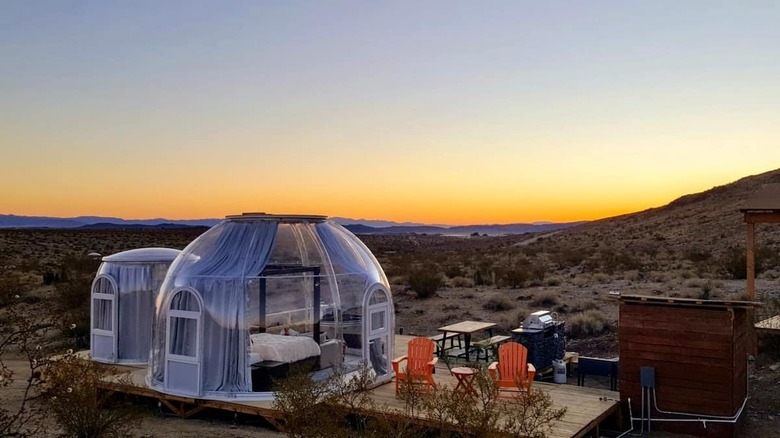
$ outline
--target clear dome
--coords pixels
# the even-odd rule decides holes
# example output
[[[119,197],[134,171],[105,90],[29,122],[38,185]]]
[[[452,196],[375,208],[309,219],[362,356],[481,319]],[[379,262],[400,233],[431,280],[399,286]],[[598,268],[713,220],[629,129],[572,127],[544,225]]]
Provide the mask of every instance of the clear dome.
[[[390,380],[389,363],[392,356],[393,311],[389,285],[379,263],[359,239],[341,226],[320,216],[245,214],[229,217],[193,241],[171,265],[156,301],[156,319],[147,383],[163,392],[217,398],[242,396],[256,398],[271,397],[264,372],[278,364],[302,363],[311,366],[313,377],[324,375],[337,366],[348,373],[366,360],[374,370],[377,382]]]
[[[92,286],[91,354],[94,360],[109,363],[138,364],[147,363],[155,311],[154,305],[159,289],[171,264],[182,251],[166,248],[141,248],[122,252],[104,257]]]

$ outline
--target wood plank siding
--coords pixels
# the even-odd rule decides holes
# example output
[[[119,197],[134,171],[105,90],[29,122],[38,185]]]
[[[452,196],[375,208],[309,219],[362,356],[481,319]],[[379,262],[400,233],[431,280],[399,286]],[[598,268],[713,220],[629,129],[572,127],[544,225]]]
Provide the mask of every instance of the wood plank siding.
[[[697,306],[684,299],[681,303],[639,299],[629,296],[621,300],[619,311],[619,339],[620,361],[619,379],[621,399],[625,404],[630,399],[636,417],[641,409],[641,396],[640,367],[651,367],[655,369],[655,387],[658,409],[716,416],[732,416],[738,412],[746,395],[747,360],[749,337],[747,313],[751,308],[746,302],[728,303],[707,302]],[[732,424],[708,423],[706,429],[699,423],[653,423],[653,428],[705,436],[734,436],[736,428]],[[676,418],[653,411],[653,418]]]

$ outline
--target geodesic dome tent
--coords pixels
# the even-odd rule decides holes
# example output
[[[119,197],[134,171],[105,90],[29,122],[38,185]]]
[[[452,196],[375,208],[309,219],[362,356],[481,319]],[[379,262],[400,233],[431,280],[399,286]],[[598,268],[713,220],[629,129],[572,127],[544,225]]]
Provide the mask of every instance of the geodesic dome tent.
[[[148,359],[154,314],[154,303],[159,289],[171,264],[181,251],[167,248],[143,248],[122,252],[104,257],[91,289],[91,353],[93,360],[111,363],[138,364],[147,363]]]
[[[385,275],[377,261],[361,241],[346,229],[322,216],[247,214],[228,217],[189,244],[171,265],[156,302],[156,317],[147,382],[151,387],[166,393],[220,399],[237,398],[272,399],[269,375],[282,376],[292,363],[308,366],[314,378],[325,375],[336,367],[349,374],[365,362],[372,369],[377,383],[391,380],[390,363],[392,357],[394,317],[390,289]]]

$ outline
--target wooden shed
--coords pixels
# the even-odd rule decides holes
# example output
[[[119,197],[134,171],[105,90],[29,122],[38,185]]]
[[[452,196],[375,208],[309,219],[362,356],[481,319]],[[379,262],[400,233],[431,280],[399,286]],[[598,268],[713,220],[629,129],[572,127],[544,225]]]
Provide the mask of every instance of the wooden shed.
[[[752,309],[755,303],[742,301],[699,300],[635,295],[625,295],[620,298],[619,315],[619,350],[620,358],[619,381],[621,400],[627,404],[630,398],[634,417],[639,418],[642,411],[650,413],[652,429],[712,437],[726,437],[737,436],[737,425],[724,421],[740,413],[747,395],[747,369],[749,330],[748,310]],[[652,388],[645,379],[645,399],[643,404],[641,371],[642,367],[651,367],[654,380]],[[675,419],[688,421],[656,421],[660,419]],[[684,413],[689,415],[664,413],[660,411]],[[725,418],[707,418],[702,416]]]

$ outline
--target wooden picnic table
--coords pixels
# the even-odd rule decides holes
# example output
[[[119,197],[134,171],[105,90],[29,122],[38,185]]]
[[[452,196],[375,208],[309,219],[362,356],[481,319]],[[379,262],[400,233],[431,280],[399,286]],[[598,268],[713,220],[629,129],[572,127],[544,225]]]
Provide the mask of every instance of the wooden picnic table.
[[[471,334],[487,330],[489,337],[492,337],[492,328],[497,325],[495,323],[474,321],[463,321],[457,323],[438,328],[438,331],[443,333],[446,339],[447,333],[456,333],[464,335],[465,341],[465,358],[468,363],[470,360]]]

